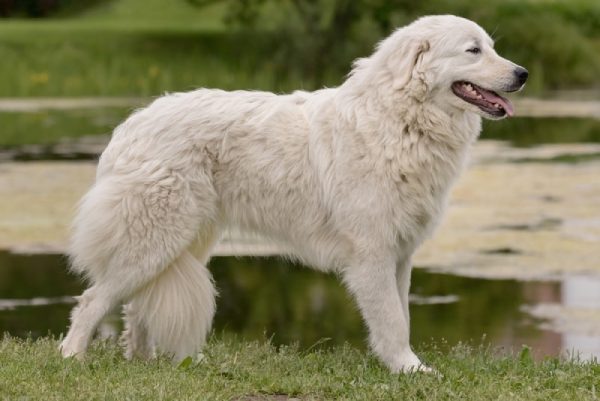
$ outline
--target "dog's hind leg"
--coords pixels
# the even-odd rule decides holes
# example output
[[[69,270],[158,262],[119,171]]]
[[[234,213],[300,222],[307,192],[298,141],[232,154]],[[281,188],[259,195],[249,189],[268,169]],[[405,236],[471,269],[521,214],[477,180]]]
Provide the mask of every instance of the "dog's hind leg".
[[[67,335],[60,346],[63,356],[82,355],[101,319],[113,308],[123,301],[128,301],[158,279],[167,268],[178,261],[188,261],[185,250],[196,238],[200,226],[213,226],[216,214],[216,195],[208,179],[202,191],[193,191],[190,182],[178,174],[168,171],[155,171],[153,176],[141,181],[105,179],[94,187],[83,200],[75,225],[71,255],[74,270],[85,273],[93,283],[92,287],[85,291],[72,313],[71,326]],[[207,299],[213,295],[212,288],[205,289]],[[187,263],[185,270],[190,270]]]
[[[396,277],[396,265],[391,257],[389,261],[381,261],[377,264],[369,263],[357,263],[345,270],[343,276],[344,282],[355,297],[363,317],[368,327],[370,344],[373,351],[393,372],[422,371],[429,371],[410,348],[408,325],[401,299],[397,288]]]
[[[124,331],[123,332],[120,339],[120,343],[125,347],[125,357],[130,360],[135,357],[146,360],[154,356],[154,350],[149,338],[148,331],[140,311],[135,309],[135,307],[130,303],[123,306]]]
[[[113,309],[119,302],[120,296],[111,291],[114,289],[102,285],[98,286],[94,285],[86,290],[78,299],[78,303],[71,313],[71,326],[67,335],[63,340],[60,346],[61,352],[64,357],[74,356],[81,357],[86,349],[90,340],[98,325],[105,315]]]
[[[206,268],[211,250],[218,237],[215,229],[206,228],[199,235],[197,240],[161,275],[132,298],[131,302],[124,306],[125,329],[120,341],[125,347],[125,355],[128,360],[136,357],[147,359],[156,356],[156,351],[169,354],[178,359],[197,353],[202,345],[211,325],[215,307],[214,303],[215,291],[212,285],[210,274]],[[173,283],[175,294],[169,294],[169,282]],[[171,305],[165,303],[165,299],[171,299]],[[181,281],[182,274],[188,277]]]
[[[136,320],[127,322],[132,323],[146,331],[146,338],[140,335],[132,339],[135,343],[127,344],[126,357],[142,350],[148,345],[159,354],[163,354],[177,361],[181,360],[188,356],[196,357],[204,343],[210,329],[215,309],[215,300],[216,294],[210,273],[207,268],[203,265],[187,251],[183,251],[169,267],[141,290],[133,296],[129,305],[135,312]]]

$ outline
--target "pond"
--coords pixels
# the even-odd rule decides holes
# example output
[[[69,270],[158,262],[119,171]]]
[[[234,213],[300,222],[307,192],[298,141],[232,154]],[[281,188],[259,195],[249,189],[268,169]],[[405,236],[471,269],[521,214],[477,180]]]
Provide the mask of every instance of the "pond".
[[[583,358],[600,357],[600,185],[597,180],[600,169],[600,118],[542,118],[522,117],[498,122],[485,121],[482,137],[473,151],[473,162],[455,188],[442,226],[414,258],[421,267],[414,271],[411,297],[412,341],[416,348],[432,343],[443,349],[461,342],[484,343],[509,351],[518,350],[525,344],[531,346],[536,357],[578,352]],[[47,102],[26,112],[15,109],[0,110],[3,134],[0,138],[0,331],[21,337],[58,336],[66,330],[73,297],[84,289],[78,278],[68,274],[64,252],[73,206],[94,179],[94,162],[108,141],[109,133],[141,100],[115,105],[107,104],[84,108],[45,109]],[[318,273],[273,257],[243,257],[219,256],[212,259],[210,267],[220,292],[213,334],[254,339],[271,339],[276,344],[298,343],[301,348],[326,347],[347,342],[364,350],[366,331],[352,299],[334,276]],[[269,244],[244,244],[244,252],[230,252],[240,240],[229,238],[220,249],[219,255],[274,253]]]
[[[591,284],[585,279],[586,286],[573,287],[573,282],[554,282],[476,279],[431,272],[424,269],[416,269],[413,276],[411,295],[412,342],[417,348],[434,343],[441,350],[459,343],[488,344],[508,352],[515,351],[526,345],[530,346],[537,358],[578,352],[582,358],[600,357],[600,339],[592,334],[586,336],[577,330],[566,331],[549,325],[546,319],[540,320],[532,310],[549,305],[567,305],[591,297],[592,306],[600,307],[600,279]],[[235,335],[245,339],[270,339],[276,344],[298,343],[304,349],[314,346],[327,347],[347,342],[358,348],[365,348],[366,332],[354,302],[335,277],[310,270],[275,257],[215,257],[210,265],[219,293],[213,333],[217,335]],[[20,255],[0,252],[0,331],[19,337],[59,336],[68,327],[68,316],[74,301],[71,295],[78,295],[83,289],[81,282],[67,272],[65,256],[52,254]]]
[[[103,103],[97,108],[67,109],[34,109],[26,112],[11,110],[7,111],[0,108],[0,125],[3,129],[0,139],[0,160],[83,160],[96,159],[108,141],[111,130],[122,121],[138,106],[143,103],[139,100],[131,100],[131,106],[124,107],[123,105],[108,107]],[[520,117],[501,121],[484,121],[481,139],[505,140],[518,147],[545,144],[572,143],[600,143],[600,118],[548,117]],[[93,102],[88,98],[89,106],[93,106]],[[600,109],[600,101],[596,108]]]
[[[543,144],[574,143],[596,143],[600,142],[600,119],[572,118],[543,118],[521,117],[498,122],[490,121],[484,121],[481,139],[487,139],[506,140],[515,146],[531,146]]]

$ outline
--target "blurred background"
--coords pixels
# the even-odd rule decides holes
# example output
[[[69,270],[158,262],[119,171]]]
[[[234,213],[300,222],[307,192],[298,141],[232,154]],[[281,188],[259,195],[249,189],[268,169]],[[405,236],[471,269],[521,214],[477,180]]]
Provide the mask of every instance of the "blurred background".
[[[96,159],[110,138],[110,131],[132,111],[164,93],[206,87],[229,89],[256,89],[280,92],[340,85],[353,59],[370,54],[376,42],[421,15],[453,13],[475,20],[491,34],[499,53],[530,70],[530,79],[525,90],[513,98],[518,117],[508,120],[485,123],[482,138],[475,147],[472,164],[454,191],[446,219],[432,240],[416,255],[411,301],[413,341],[418,347],[447,347],[462,342],[482,343],[510,352],[527,343],[537,357],[573,354],[586,358],[600,357],[600,3],[596,0],[490,0],[483,2],[460,0],[169,0],[0,0],[0,332],[24,338],[64,333],[73,299],[83,288],[78,278],[68,274],[64,255],[70,222],[76,202],[93,181]],[[365,330],[352,301],[334,277],[310,271],[276,257],[283,251],[264,241],[233,233],[222,241],[210,266],[221,292],[216,319],[216,335],[269,339],[276,343],[298,342],[301,347],[326,347],[347,341],[364,348]],[[110,336],[115,325],[107,324],[102,331]]]

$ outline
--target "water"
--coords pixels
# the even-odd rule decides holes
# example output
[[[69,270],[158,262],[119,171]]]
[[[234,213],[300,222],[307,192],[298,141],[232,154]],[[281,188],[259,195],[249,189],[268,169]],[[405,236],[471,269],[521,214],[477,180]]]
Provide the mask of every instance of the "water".
[[[532,146],[541,144],[572,143],[596,143],[600,142],[600,119],[574,118],[540,118],[522,117],[497,121],[492,121],[484,120],[481,139],[496,139],[508,141],[515,146]]]
[[[417,269],[413,276],[411,302],[412,342],[417,346],[434,342],[440,347],[449,347],[460,342],[487,343],[509,350],[520,349],[523,344],[532,346],[535,356],[556,355],[570,351],[580,352],[583,357],[600,356],[600,277],[571,276],[555,281],[488,280],[454,276]],[[247,339],[270,339],[277,344],[298,343],[303,349],[318,344],[323,347],[348,342],[359,348],[365,348],[366,331],[352,299],[335,277],[318,273],[272,258],[222,258],[214,258],[210,266],[220,292],[214,332],[220,335],[235,334]],[[59,255],[17,255],[0,251],[0,331],[19,337],[57,335],[65,332],[74,296],[84,290],[80,281],[67,273],[65,258]],[[0,160],[95,160],[105,145],[111,129],[131,111],[130,107],[101,107],[82,110],[39,110],[35,112],[1,112],[0,119],[4,130],[0,148]],[[559,143],[600,143],[600,120],[583,118],[523,118],[484,123],[482,139],[501,139],[520,147]],[[560,154],[545,161],[552,163],[572,163],[598,160],[600,154],[595,151],[582,154]],[[488,249],[499,256],[514,256],[513,248],[491,243]],[[23,145],[40,140],[38,132],[44,132],[44,145]],[[79,138],[81,134],[95,134],[75,140],[59,140],[64,137]],[[571,229],[584,236],[586,227],[575,227]],[[513,161],[539,160],[526,155]],[[594,222],[586,217],[585,223]]]
[[[600,338],[549,327],[548,321],[535,318],[526,310],[545,305],[561,305],[571,298],[582,298],[581,289],[588,292],[588,303],[600,307],[597,282],[571,283],[476,279],[429,272],[423,269],[416,269],[413,276],[411,295],[412,340],[415,346],[434,343],[444,349],[460,342],[485,343],[510,351],[519,350],[524,343],[530,346],[537,357],[563,354],[567,351],[580,351],[583,357],[600,356]],[[220,293],[214,324],[214,332],[220,335],[235,334],[244,339],[271,339],[276,345],[296,342],[305,349],[317,344],[326,347],[347,342],[359,348],[365,348],[366,331],[352,299],[334,276],[320,273],[275,258],[217,257],[209,264]],[[83,288],[79,280],[66,272],[66,259],[60,255],[19,255],[0,252],[0,331],[19,337],[64,334],[68,324],[68,315],[74,301],[68,295],[78,295]]]
[[[36,110],[28,112],[0,111],[0,124],[3,128],[3,135],[0,139],[0,161],[5,160],[27,161],[36,160],[95,160],[108,141],[112,129],[127,117],[132,111],[134,107],[112,107],[54,110]],[[521,117],[499,121],[484,121],[482,139],[506,140],[515,146],[532,146],[542,144],[600,142],[600,120],[592,118],[546,118]],[[39,132],[44,132],[43,137],[39,138]],[[29,143],[39,143],[34,146]]]

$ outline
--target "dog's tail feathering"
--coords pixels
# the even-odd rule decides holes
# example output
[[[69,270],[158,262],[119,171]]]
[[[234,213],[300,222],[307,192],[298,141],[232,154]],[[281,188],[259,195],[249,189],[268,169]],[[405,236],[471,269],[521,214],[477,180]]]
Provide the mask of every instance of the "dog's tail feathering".
[[[174,361],[180,361],[188,356],[195,357],[205,342],[214,315],[216,293],[210,272],[186,249],[165,270],[135,294],[125,309],[126,319],[126,329],[123,335],[123,340],[127,348],[126,355],[130,358],[143,349],[155,348],[157,352],[172,357]],[[141,338],[137,338],[140,332],[146,334]]]
[[[82,200],[73,225],[73,235],[69,252],[72,271],[85,275],[92,285],[84,293],[72,313],[70,330],[61,345],[63,356],[82,356],[103,316],[125,302],[126,331],[123,338],[129,356],[151,357],[153,348],[177,361],[189,356],[194,357],[204,343],[210,327],[215,308],[215,291],[210,273],[203,262],[208,256],[208,241],[201,241],[202,233],[210,232],[213,222],[213,192],[206,186],[208,194],[202,203],[179,175],[159,172],[147,179],[153,183],[148,185],[140,179],[114,175],[100,179]]]

